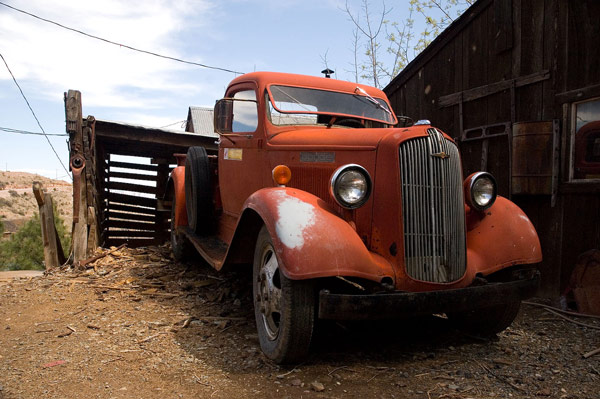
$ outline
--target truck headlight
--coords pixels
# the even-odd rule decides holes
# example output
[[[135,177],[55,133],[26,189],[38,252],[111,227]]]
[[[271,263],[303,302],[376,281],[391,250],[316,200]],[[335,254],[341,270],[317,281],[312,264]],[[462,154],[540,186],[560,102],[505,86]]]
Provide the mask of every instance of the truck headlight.
[[[344,208],[351,209],[356,209],[363,205],[368,199],[370,195],[372,186],[371,178],[365,168],[356,164],[349,164],[339,167],[333,174],[330,181],[330,193],[339,205]]]
[[[483,211],[491,207],[495,201],[497,194],[497,186],[495,180],[492,175],[486,172],[477,172],[470,175],[464,182],[465,196],[467,202],[470,207],[480,211]]]

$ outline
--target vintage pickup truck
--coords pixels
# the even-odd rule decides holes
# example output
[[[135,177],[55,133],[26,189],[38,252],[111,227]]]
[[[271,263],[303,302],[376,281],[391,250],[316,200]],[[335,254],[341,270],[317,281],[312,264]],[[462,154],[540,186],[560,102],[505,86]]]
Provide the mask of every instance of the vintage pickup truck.
[[[458,326],[479,334],[495,334],[509,326],[517,314],[521,300],[534,294],[540,279],[534,265],[543,259],[537,234],[527,216],[513,203],[497,194],[495,179],[487,172],[479,172],[463,178],[460,155],[455,141],[426,121],[400,128],[386,95],[378,89],[346,81],[281,73],[255,72],[235,78],[215,107],[215,131],[219,134],[218,155],[211,155],[202,147],[191,147],[186,154],[177,155],[178,165],[171,174],[167,201],[172,203],[171,238],[174,257],[201,256],[215,268],[253,266],[253,290],[255,314],[260,345],[266,356],[278,363],[297,361],[308,353],[316,319],[378,319],[420,314],[444,314]]]

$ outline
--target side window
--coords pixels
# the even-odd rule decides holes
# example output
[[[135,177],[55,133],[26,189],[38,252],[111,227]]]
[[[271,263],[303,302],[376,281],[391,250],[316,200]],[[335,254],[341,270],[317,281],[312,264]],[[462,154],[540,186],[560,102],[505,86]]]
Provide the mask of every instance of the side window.
[[[233,98],[237,100],[243,100],[241,101],[233,101],[233,115],[232,132],[252,132],[256,131],[258,124],[258,111],[255,92],[254,90],[243,90],[245,91],[240,91],[234,94]],[[249,101],[243,101],[245,100],[251,100]]]
[[[595,100],[587,101],[574,104],[574,122],[573,133],[574,137],[573,144],[573,179],[600,179],[600,98]]]

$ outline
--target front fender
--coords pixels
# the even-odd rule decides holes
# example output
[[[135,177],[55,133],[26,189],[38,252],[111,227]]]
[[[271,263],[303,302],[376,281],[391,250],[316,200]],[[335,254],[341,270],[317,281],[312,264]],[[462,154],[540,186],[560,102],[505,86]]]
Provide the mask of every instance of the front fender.
[[[253,210],[260,215],[270,234],[284,275],[291,279],[303,279],[336,276],[357,277],[379,282],[386,277],[394,279],[393,267],[382,257],[369,251],[351,225],[336,215],[329,205],[314,195],[298,189],[282,187],[261,189],[249,197],[244,206]]]
[[[537,233],[531,222],[525,214],[517,205],[505,198],[498,196],[493,206],[487,210],[479,217],[472,212],[466,219],[471,219],[472,226],[467,233],[467,250],[468,268],[476,273],[487,275],[512,265],[537,263],[542,260],[541,247]]]
[[[174,194],[173,199],[176,207],[175,212],[175,223],[174,223],[176,227],[188,225],[186,205],[185,190],[185,166],[176,166],[171,173],[171,179],[173,183]]]

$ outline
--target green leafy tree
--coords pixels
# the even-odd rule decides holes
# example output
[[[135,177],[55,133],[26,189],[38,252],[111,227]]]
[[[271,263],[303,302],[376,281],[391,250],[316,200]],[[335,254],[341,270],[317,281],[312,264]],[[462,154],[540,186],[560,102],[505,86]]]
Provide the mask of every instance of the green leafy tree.
[[[0,218],[0,236],[4,233],[5,229],[5,227],[3,222]]]
[[[44,257],[41,229],[39,214],[36,213],[31,219],[26,222],[24,226],[15,233],[11,235],[9,239],[0,242],[0,270],[30,270],[28,269],[40,270],[44,269],[43,261]],[[65,227],[62,219],[57,212],[56,205],[54,205],[54,221],[62,247],[66,249],[70,247],[70,236]]]

